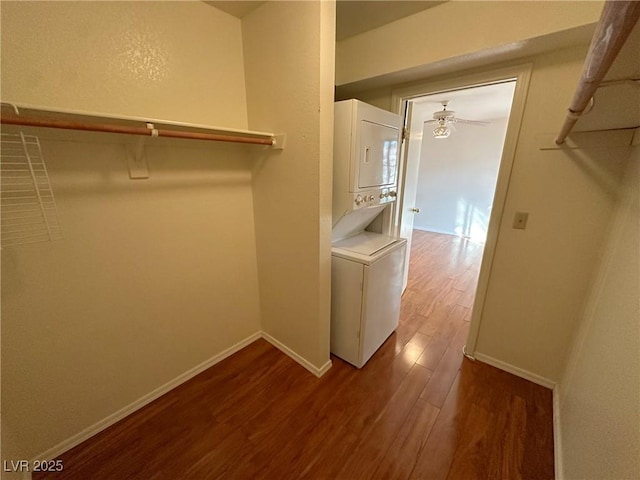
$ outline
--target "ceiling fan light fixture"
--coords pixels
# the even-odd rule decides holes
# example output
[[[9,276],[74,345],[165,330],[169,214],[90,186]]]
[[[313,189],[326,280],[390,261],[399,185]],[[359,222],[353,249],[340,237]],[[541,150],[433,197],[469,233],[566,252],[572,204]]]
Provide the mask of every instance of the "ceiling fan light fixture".
[[[451,135],[451,130],[445,125],[440,124],[440,125],[433,130],[433,136],[438,139],[443,138],[447,138]]]
[[[487,121],[473,120],[469,120],[457,117],[454,110],[446,110],[449,103],[448,99],[440,102],[443,108],[439,111],[433,112],[433,120],[428,120],[423,123],[426,124],[437,124],[436,128],[433,131],[433,136],[439,139],[448,138],[455,129],[452,124],[460,123],[483,126],[491,123]]]

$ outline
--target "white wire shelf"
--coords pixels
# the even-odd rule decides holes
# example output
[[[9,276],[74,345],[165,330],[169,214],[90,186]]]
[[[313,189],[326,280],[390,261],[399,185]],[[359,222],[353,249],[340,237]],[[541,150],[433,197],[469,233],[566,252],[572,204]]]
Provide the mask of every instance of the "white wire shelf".
[[[0,145],[0,244],[5,247],[23,244],[56,240],[63,238],[58,216],[57,208],[38,137],[21,133],[16,134],[2,133]]]

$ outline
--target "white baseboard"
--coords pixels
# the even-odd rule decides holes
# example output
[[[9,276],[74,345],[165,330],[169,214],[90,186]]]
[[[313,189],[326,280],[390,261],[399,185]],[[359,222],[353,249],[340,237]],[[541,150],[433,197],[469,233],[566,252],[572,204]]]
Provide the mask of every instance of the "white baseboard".
[[[413,228],[417,230],[435,233],[444,234],[452,236],[460,236],[454,232],[447,231],[440,229],[432,227],[429,227],[417,225],[414,224]]]
[[[505,371],[521,378],[525,379],[542,386],[551,389],[555,388],[556,382],[515,366],[478,352],[475,352],[473,357],[477,360]]]
[[[466,240],[476,244],[483,245],[486,243],[486,239],[482,239],[482,240],[463,235],[453,232],[442,230],[437,228],[418,226],[414,224],[413,229],[428,232],[442,234],[452,236],[457,238],[466,239]]]
[[[554,447],[554,457],[555,479],[558,480],[562,480],[564,477],[563,473],[562,446],[561,423],[560,418],[561,414],[560,405],[560,398],[559,385],[556,384],[553,389],[553,425]]]
[[[318,368],[309,362],[304,358],[270,335],[265,332],[262,332],[262,338],[280,350],[291,358],[316,376],[321,378],[331,367],[332,363],[330,359],[322,366]]]
[[[207,369],[218,363],[262,337],[262,332],[256,332],[220,353],[194,367],[142,397],[75,435],[42,453],[33,458],[39,460],[55,458],[124,418]],[[31,480],[30,472],[27,477],[25,474],[24,480]],[[33,464],[32,460],[29,464]]]
[[[42,460],[49,460],[55,458],[145,406],[183,383],[249,345],[258,339],[263,338],[319,378],[330,369],[332,364],[330,359],[322,366],[318,368],[289,348],[265,332],[256,332],[220,353],[196,366],[105,418],[33,458],[31,465],[35,459]],[[31,480],[31,472],[23,472],[23,480]]]

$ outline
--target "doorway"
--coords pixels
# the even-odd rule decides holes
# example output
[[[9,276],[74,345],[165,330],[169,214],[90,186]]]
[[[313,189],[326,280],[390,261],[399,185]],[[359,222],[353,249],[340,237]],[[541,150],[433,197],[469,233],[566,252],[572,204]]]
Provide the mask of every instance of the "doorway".
[[[519,65],[498,70],[414,86],[392,92],[396,111],[405,115],[407,132],[401,164],[401,180],[400,197],[395,214],[395,226],[401,237],[411,240],[416,216],[425,213],[417,225],[423,229],[456,236],[484,244],[465,352],[468,356],[473,357],[489,280],[492,262],[502,220],[504,204],[531,71],[531,65]],[[451,127],[445,138],[434,138],[436,127]],[[409,266],[411,249],[408,244],[406,261],[405,286]],[[467,124],[457,119],[471,120],[482,123]],[[494,137],[491,146],[484,145],[489,137]],[[443,117],[458,120],[442,122]],[[442,115],[443,111],[456,113]]]
[[[409,100],[412,104],[410,124],[412,130],[417,132],[418,141],[410,143],[408,155],[419,157],[419,163],[413,223],[413,229],[458,236],[483,245],[486,240],[489,220],[513,96],[515,80],[429,95]]]

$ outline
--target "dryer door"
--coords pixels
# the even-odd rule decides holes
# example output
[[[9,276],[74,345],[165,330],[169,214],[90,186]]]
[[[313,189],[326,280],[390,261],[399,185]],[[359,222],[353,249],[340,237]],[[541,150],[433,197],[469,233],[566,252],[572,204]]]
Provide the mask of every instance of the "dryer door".
[[[360,123],[358,149],[358,161],[357,184],[359,189],[390,186],[395,185],[397,179],[398,161],[398,152],[399,128],[380,124],[361,119]]]

